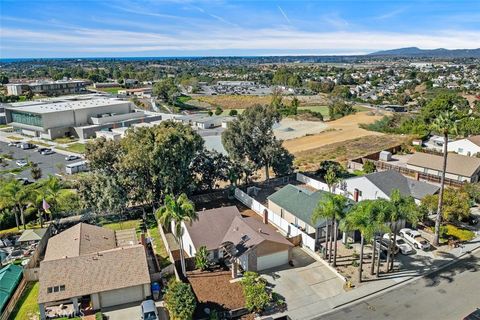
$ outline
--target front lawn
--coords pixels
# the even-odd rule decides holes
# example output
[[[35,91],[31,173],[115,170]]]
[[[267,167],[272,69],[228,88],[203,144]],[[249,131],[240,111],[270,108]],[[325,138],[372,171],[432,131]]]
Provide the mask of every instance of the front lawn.
[[[38,298],[39,286],[39,282],[33,283],[28,283],[26,288],[22,296],[18,302],[16,307],[10,317],[10,319],[30,319],[39,314],[39,309],[37,300]]]
[[[450,224],[449,224],[445,226],[447,231],[445,237],[447,239],[451,237],[457,240],[464,241],[468,241],[472,240],[475,236],[474,232],[471,231],[467,229],[460,228]]]
[[[23,138],[16,136],[10,135],[6,137],[9,139],[18,141],[23,140]]]

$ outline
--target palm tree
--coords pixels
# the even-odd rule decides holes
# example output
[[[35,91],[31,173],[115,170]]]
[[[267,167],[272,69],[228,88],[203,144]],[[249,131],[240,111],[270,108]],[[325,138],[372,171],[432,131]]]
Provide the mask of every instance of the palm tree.
[[[436,117],[431,126],[433,130],[437,132],[442,134],[444,138],[443,153],[443,162],[441,178],[440,185],[440,190],[438,200],[438,204],[435,222],[435,233],[433,243],[437,247],[439,243],[440,224],[441,226],[442,214],[443,198],[445,183],[445,178],[447,165],[448,147],[448,138],[451,133],[458,134],[458,129],[457,125],[458,121],[458,118],[454,112],[450,111],[445,112],[440,114]]]
[[[18,214],[20,214],[21,222],[24,229],[26,229],[24,213],[24,208],[28,203],[29,192],[25,186],[19,181],[15,179],[12,179],[3,186],[0,190],[0,197],[5,205],[9,207],[13,207],[15,214],[15,218],[17,229],[20,229]]]
[[[372,236],[372,257],[370,270],[370,274],[373,275],[375,274],[375,261],[377,253],[376,236],[377,234],[381,234],[387,230],[386,223],[386,219],[390,210],[390,204],[387,200],[383,199],[377,199],[371,202],[370,208],[372,219],[371,219],[373,226],[374,232]],[[378,251],[377,272],[377,277],[379,272],[380,258],[381,254]]]
[[[186,194],[182,194],[177,198],[173,195],[168,195],[165,197],[164,204],[157,212],[157,216],[161,224],[164,226],[170,225],[174,234],[179,244],[180,250],[180,255],[182,271],[183,275],[186,276],[186,270],[184,257],[183,240],[182,242],[183,230],[182,223],[191,223],[199,218],[195,210],[194,205],[188,198]]]
[[[329,193],[322,198],[312,214],[311,222],[315,225],[319,219],[332,220],[333,230],[330,232],[333,233],[334,248],[333,261],[333,266],[336,266],[337,247],[338,229],[337,222],[344,218],[348,208],[348,199],[342,195],[336,195]],[[329,255],[329,264],[331,261],[332,241],[330,242]],[[328,224],[327,229],[328,231]]]
[[[394,260],[393,250],[396,243],[398,225],[399,221],[404,221],[412,223],[414,226],[418,222],[420,215],[418,208],[414,200],[411,196],[406,197],[401,195],[399,190],[393,190],[390,196],[390,211],[388,217],[390,220],[390,234],[389,239],[391,239],[389,246],[389,252],[387,256],[387,273],[389,270],[393,270]],[[393,234],[393,240],[392,237],[392,232]]]
[[[50,175],[49,176],[47,180],[46,180],[42,186],[43,190],[42,192],[44,196],[44,197],[51,207],[51,215],[53,215],[55,208],[58,206],[59,202],[59,197],[63,189],[62,183],[61,183],[60,179],[54,176]]]

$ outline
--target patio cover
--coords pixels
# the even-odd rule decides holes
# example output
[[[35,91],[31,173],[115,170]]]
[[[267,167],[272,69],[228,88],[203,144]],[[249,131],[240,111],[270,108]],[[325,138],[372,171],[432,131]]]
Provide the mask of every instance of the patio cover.
[[[18,241],[20,242],[39,241],[42,239],[45,234],[47,229],[45,228],[41,228],[37,229],[28,229],[24,231],[23,232],[19,238]]]
[[[16,289],[18,284],[22,277],[23,272],[21,267],[16,265],[10,264],[0,270],[0,310],[2,313],[5,306],[6,306],[11,296]]]

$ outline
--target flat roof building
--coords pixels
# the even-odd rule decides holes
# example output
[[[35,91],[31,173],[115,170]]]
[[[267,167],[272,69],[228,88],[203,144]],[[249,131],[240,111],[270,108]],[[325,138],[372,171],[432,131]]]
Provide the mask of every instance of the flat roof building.
[[[17,96],[25,94],[30,91],[36,95],[60,95],[65,94],[80,93],[86,91],[85,85],[89,82],[81,80],[61,80],[57,81],[40,81],[28,83],[24,83],[6,84],[7,95],[15,95]]]
[[[124,101],[117,99],[100,97],[102,98],[94,98],[53,102],[31,103],[26,105],[5,107],[6,120],[16,131],[26,135],[38,137],[51,140],[59,137],[68,136],[74,136],[82,139],[86,139],[95,135],[95,131],[127,126],[139,122],[148,122],[161,119],[161,116],[135,109],[135,105],[128,101]]]

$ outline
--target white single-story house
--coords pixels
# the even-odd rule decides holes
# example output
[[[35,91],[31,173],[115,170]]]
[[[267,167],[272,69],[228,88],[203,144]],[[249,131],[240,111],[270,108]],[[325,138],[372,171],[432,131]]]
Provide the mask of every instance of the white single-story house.
[[[448,152],[455,152],[459,154],[469,156],[473,156],[480,155],[480,135],[476,135],[478,136],[473,136],[463,139],[454,141],[449,143],[448,146]]]
[[[183,223],[184,232],[182,238],[184,250],[189,257],[194,257],[200,247],[205,246],[209,252],[211,260],[216,260],[224,258],[240,266],[245,271],[259,271],[287,264],[291,257],[291,249],[294,245],[286,239],[273,227],[258,220],[254,217],[243,217],[235,206],[230,206],[202,211],[198,212],[198,219],[192,223]]]
[[[131,230],[130,241],[125,241],[128,236],[124,231],[118,237],[115,231],[83,223],[78,224],[50,238],[48,242],[44,260],[40,263],[38,300],[41,320],[47,319],[48,307],[60,305],[73,305],[74,312],[78,315],[81,308],[88,305],[94,310],[129,303],[142,301],[151,295],[150,278],[145,249],[142,245],[137,244],[135,230]]]
[[[439,187],[425,182],[408,178],[396,171],[390,170],[388,171],[376,172],[362,176],[347,179],[344,184],[349,196],[356,202],[364,200],[374,200],[379,198],[388,199],[393,190],[398,189],[403,196],[412,196],[417,204],[420,203],[421,199],[427,195],[435,194],[439,191]]]

